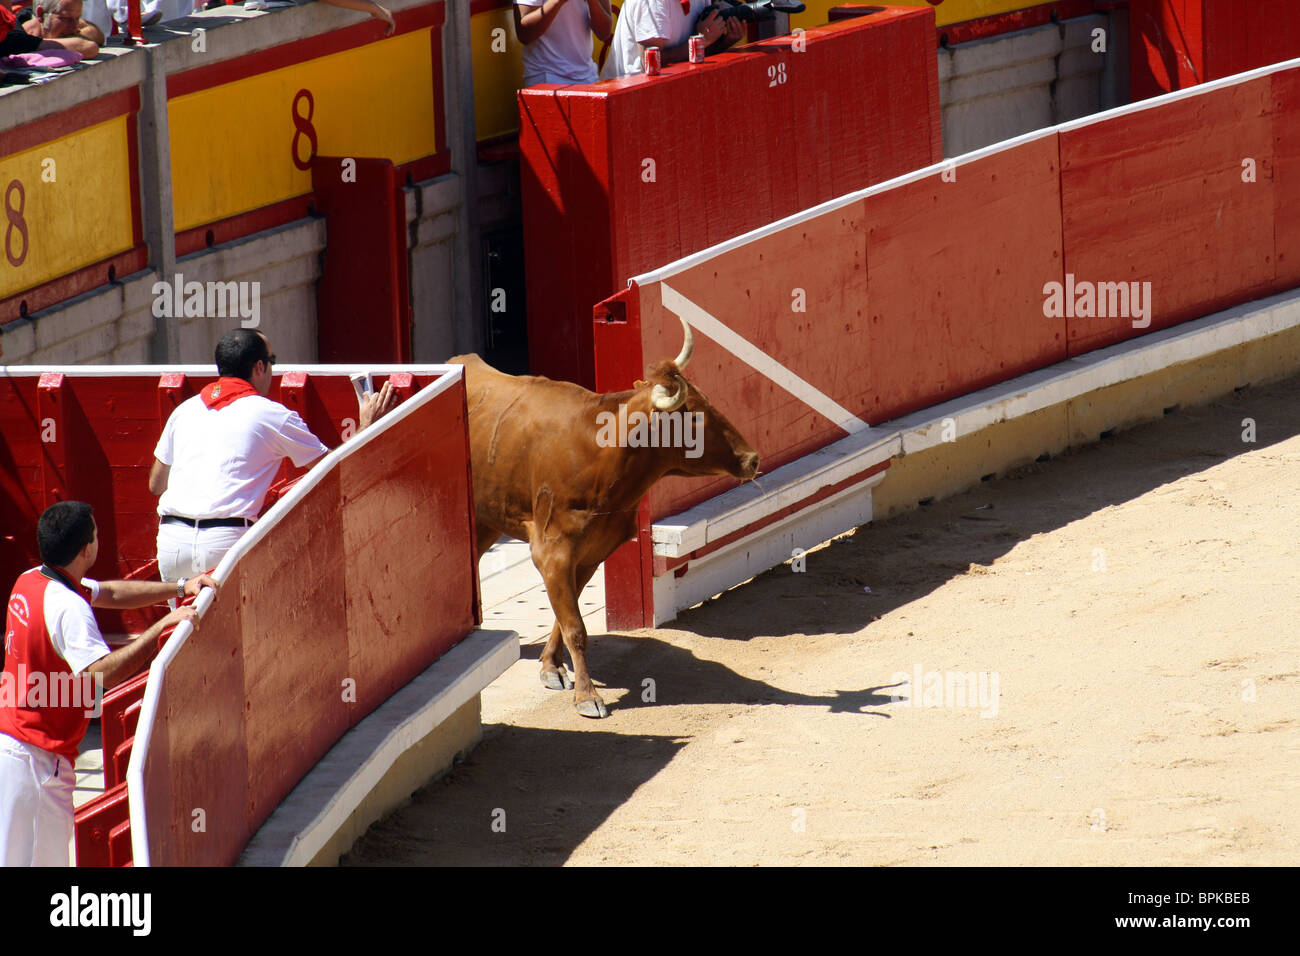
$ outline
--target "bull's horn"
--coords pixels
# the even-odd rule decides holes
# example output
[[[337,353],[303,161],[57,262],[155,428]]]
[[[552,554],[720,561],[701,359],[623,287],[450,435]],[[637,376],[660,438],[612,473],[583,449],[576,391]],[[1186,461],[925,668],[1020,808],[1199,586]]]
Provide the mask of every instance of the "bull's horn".
[[[676,394],[670,394],[664,386],[656,384],[652,390],[652,402],[655,409],[667,412],[673,411],[680,407],[685,400],[687,388],[683,381]]]
[[[684,344],[680,354],[673,362],[679,370],[684,371],[693,354],[693,334],[689,325],[683,317],[679,317],[684,329]]]

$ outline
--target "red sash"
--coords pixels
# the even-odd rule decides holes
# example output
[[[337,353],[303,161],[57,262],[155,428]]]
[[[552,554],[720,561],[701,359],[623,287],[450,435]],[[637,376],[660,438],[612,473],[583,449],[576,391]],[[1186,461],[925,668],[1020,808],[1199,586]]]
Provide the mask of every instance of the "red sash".
[[[255,388],[248,382],[242,379],[233,377],[221,377],[217,381],[206,386],[199,392],[206,407],[213,410],[218,410],[241,398],[258,394]]]

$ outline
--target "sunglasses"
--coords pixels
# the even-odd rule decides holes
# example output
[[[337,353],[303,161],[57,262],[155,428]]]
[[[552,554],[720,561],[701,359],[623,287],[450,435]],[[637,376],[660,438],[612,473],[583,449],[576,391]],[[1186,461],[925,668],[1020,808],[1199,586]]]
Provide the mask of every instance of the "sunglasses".
[[[262,360],[269,366],[276,364],[277,358],[275,354],[272,354]]]

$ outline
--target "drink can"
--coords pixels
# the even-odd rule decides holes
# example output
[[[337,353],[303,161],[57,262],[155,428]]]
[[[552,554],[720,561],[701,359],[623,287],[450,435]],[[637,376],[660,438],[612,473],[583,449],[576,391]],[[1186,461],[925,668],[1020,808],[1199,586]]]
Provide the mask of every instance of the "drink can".
[[[694,63],[702,63],[705,59],[705,45],[703,35],[694,35],[689,38],[689,62]]]
[[[659,75],[661,70],[661,54],[659,49],[655,47],[649,47],[644,52],[644,73],[651,76]]]

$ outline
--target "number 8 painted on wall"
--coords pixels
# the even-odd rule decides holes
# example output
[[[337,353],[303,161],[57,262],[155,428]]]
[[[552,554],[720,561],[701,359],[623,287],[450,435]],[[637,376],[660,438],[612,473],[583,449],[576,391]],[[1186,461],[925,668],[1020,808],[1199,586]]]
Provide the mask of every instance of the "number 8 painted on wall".
[[[302,171],[310,169],[312,158],[316,155],[318,147],[317,135],[311,121],[314,115],[314,98],[309,90],[301,89],[295,95],[292,102],[291,110],[295,131],[291,145],[291,155],[295,166]],[[307,138],[310,146],[310,150],[305,160],[299,158],[299,140],[304,134]],[[299,102],[306,100],[306,116],[299,115]]]
[[[29,235],[24,216],[25,208],[25,190],[20,180],[14,179],[6,187],[4,197],[5,214],[8,221],[4,241],[6,258],[13,267],[21,266],[26,259],[29,247]],[[21,241],[21,249],[16,254],[13,250],[15,229]],[[16,208],[11,199],[15,191],[18,195]]]

